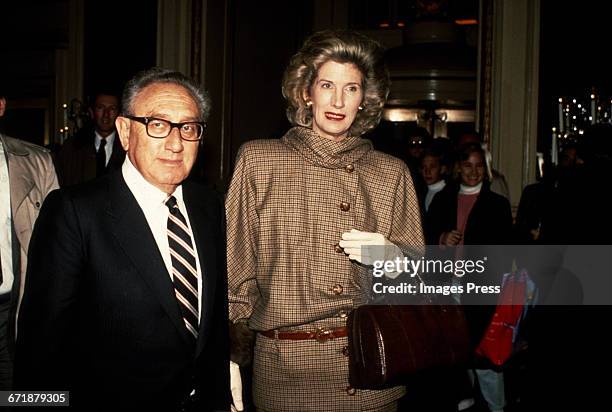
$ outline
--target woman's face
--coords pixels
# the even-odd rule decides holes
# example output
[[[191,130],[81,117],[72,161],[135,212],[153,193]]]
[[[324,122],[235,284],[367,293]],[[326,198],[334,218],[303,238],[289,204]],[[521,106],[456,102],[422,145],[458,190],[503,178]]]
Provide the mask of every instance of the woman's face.
[[[335,141],[339,141],[345,138],[355,118],[363,99],[362,80],[363,76],[359,69],[352,63],[338,63],[334,61],[328,61],[319,68],[317,75],[308,93],[305,93],[305,99],[312,102],[311,108],[313,114],[312,129],[323,137]]]
[[[485,162],[482,155],[477,152],[472,152],[466,160],[460,162],[460,169],[461,181],[464,185],[469,186],[475,186],[482,182],[484,178],[485,172]]]
[[[421,171],[423,178],[427,185],[430,185],[439,182],[442,178],[443,167],[441,166],[440,159],[436,156],[425,155],[421,162]]]

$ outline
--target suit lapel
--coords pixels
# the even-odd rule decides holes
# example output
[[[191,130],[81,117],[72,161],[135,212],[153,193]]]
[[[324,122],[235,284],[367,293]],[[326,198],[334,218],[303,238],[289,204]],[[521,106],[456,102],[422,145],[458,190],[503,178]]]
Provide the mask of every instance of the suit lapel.
[[[183,194],[185,203],[189,217],[200,264],[202,282],[201,303],[202,308],[201,315],[198,339],[196,350],[196,357],[200,354],[206,342],[207,328],[210,323],[213,310],[216,285],[216,280],[214,275],[217,271],[215,255],[216,251],[216,246],[212,234],[214,233],[210,225],[214,223],[207,212],[208,206],[198,194],[194,187],[188,183],[183,185]]]
[[[183,338],[186,344],[190,343],[191,339],[184,324],[174,292],[174,287],[167,272],[166,267],[145,217],[137,202],[127,186],[120,172],[116,172],[110,181],[110,201],[108,212],[111,216],[113,223],[111,227],[119,245],[131,260],[140,276],[156,295],[178,332]]]

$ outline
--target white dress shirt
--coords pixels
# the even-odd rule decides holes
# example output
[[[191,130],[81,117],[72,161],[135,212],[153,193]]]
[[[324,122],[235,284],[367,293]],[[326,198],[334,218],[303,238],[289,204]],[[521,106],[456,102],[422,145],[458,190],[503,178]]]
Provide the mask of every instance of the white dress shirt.
[[[126,155],[122,168],[122,173],[128,187],[136,199],[143,212],[157,244],[158,248],[166,266],[167,272],[171,279],[173,278],[172,271],[172,264],[167,232],[167,222],[169,214],[169,210],[165,203],[170,196],[148,182],[133,165]],[[191,232],[193,247],[196,257],[196,269],[198,273],[198,310],[199,318],[201,319],[202,276],[197,249],[183,197],[182,190],[180,184],[172,195],[176,198],[179,209],[185,218],[188,226]]]
[[[106,156],[105,161],[105,166],[107,166],[111,156],[113,148],[114,140],[116,137],[116,131],[114,131],[105,138],[106,142],[105,149]],[[95,148],[96,152],[98,151],[103,138],[96,130],[95,135]]]
[[[10,199],[10,186],[7,161],[5,152],[0,139],[0,253],[0,257],[2,273],[2,283],[0,286],[0,295],[11,291],[14,278],[13,270],[12,241],[12,217]]]

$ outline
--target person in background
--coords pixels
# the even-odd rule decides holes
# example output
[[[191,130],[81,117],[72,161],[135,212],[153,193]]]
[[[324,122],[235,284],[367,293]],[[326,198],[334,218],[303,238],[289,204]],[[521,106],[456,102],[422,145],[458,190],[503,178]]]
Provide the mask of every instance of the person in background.
[[[414,131],[411,132],[408,138],[408,146],[407,151],[408,157],[412,162],[417,161],[421,159],[424,153],[425,149],[430,145],[431,141],[431,136],[426,129],[421,127],[417,127]]]
[[[436,195],[429,208],[425,221],[427,243],[454,251],[456,259],[477,259],[468,245],[504,245],[510,243],[512,238],[512,216],[509,202],[506,198],[490,190],[487,178],[485,153],[480,144],[463,145],[458,155],[458,182],[448,185]],[[460,295],[460,303],[464,304],[464,309],[474,351],[480,342],[495,310],[496,296],[487,301],[486,295],[464,294]],[[491,368],[477,365],[475,371],[481,392],[491,411],[503,411],[505,404],[503,373],[495,371]],[[500,285],[502,274],[509,271],[509,262],[496,255],[489,255],[485,272],[474,278],[467,275],[461,278],[453,277],[453,284],[464,284],[469,281],[476,281],[480,285]]]
[[[443,163],[443,154],[432,148],[425,150],[425,151],[421,161],[421,174],[427,186],[427,191],[424,203],[425,213],[426,213],[435,195],[443,189],[446,185],[446,175],[448,170],[446,164]]]
[[[221,198],[209,189],[186,180],[196,159],[210,109],[210,101],[197,83],[178,72],[156,68],[137,73],[125,86],[122,112],[116,121],[120,141],[127,154],[121,169],[90,182],[53,191],[46,201],[32,235],[27,283],[20,313],[15,363],[15,387],[24,390],[70,390],[70,407],[84,411],[125,409],[172,411],[205,411],[228,410],[230,406],[229,358],[225,256],[224,213]]]
[[[383,62],[383,51],[379,44],[355,32],[326,31],[313,34],[292,58],[284,74],[283,93],[288,103],[287,115],[293,126],[280,140],[259,140],[248,142],[240,150],[227,198],[229,310],[232,327],[254,331],[256,335],[253,369],[254,404],[259,411],[396,411],[398,399],[406,392],[403,386],[377,390],[355,390],[348,383],[347,317],[351,309],[366,302],[369,278],[366,257],[361,255],[361,245],[382,245],[400,257],[423,248],[420,212],[410,173],[403,161],[373,150],[371,142],[359,136],[378,125],[389,88],[389,77]],[[248,339],[231,343],[235,349],[249,344]]]
[[[504,175],[491,166],[491,156],[488,150],[482,141],[480,135],[476,132],[471,133],[464,133],[459,139],[457,143],[457,151],[460,152],[462,147],[470,144],[480,144],[484,150],[487,163],[487,171],[490,189],[495,193],[499,194],[509,200],[510,200],[510,194],[508,184]]]
[[[33,226],[45,198],[47,194],[59,186],[49,150],[5,135],[0,132],[0,222],[0,263],[0,390],[12,390],[14,343],[16,332],[15,321],[24,288],[29,244]],[[0,119],[4,116],[7,105],[7,100],[0,85]]]
[[[431,136],[425,128],[421,127],[417,127],[409,133],[406,142],[406,147],[403,147],[400,156],[400,158],[404,159],[411,174],[421,209],[424,209],[425,198],[427,191],[427,185],[424,181],[420,172],[421,164],[421,160],[426,148],[430,147],[432,141]]]
[[[120,168],[125,157],[125,151],[122,147],[115,128],[115,121],[119,113],[120,105],[120,98],[109,91],[101,91],[96,93],[90,105],[89,112],[93,124],[84,127],[64,143],[57,155],[56,164],[60,183],[62,187],[72,185],[90,180]]]

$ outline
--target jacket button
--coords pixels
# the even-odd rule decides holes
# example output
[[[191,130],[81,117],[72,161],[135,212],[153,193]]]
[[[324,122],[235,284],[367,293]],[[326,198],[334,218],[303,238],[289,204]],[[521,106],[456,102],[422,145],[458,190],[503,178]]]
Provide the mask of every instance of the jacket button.
[[[332,291],[335,295],[339,295],[343,293],[343,286],[339,284],[337,284],[332,287]]]
[[[41,204],[39,204],[41,203],[37,201],[36,203],[35,201],[35,207],[39,208]]]
[[[355,169],[353,165],[351,164],[349,164],[345,166],[345,171],[349,173],[352,173]]]
[[[356,389],[350,386],[347,386],[346,389],[346,393],[351,396],[355,395],[356,391]]]
[[[338,253],[343,253],[344,251],[344,250],[339,244],[335,244],[334,247],[335,252]]]
[[[349,350],[348,346],[344,346],[342,349],[342,355],[346,357],[350,356],[349,355]]]
[[[347,202],[341,202],[340,205],[340,209],[345,212],[349,211],[350,209],[350,204]]]

